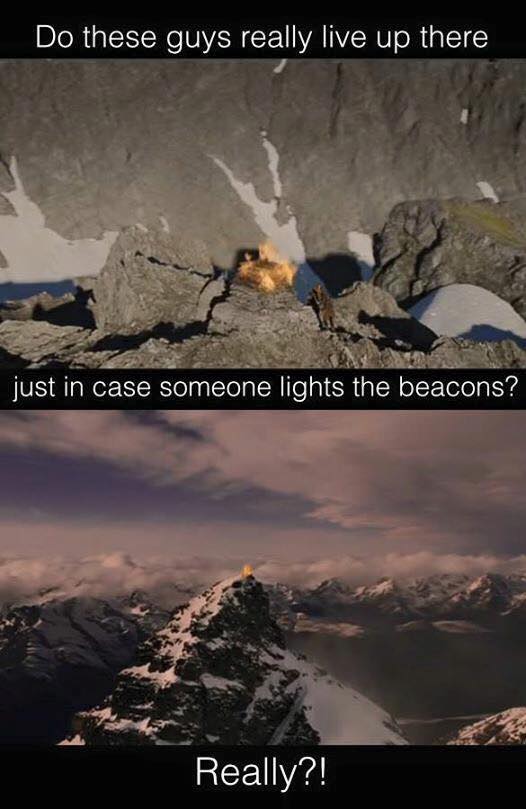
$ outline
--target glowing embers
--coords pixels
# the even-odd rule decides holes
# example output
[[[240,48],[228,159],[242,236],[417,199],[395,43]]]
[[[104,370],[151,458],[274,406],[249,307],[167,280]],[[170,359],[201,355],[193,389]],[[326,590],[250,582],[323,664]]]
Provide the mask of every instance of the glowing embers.
[[[245,253],[245,259],[238,267],[235,280],[266,293],[273,293],[283,289],[292,288],[298,269],[296,265],[282,257],[271,242],[263,242],[258,249],[258,256],[254,259],[249,253]]]

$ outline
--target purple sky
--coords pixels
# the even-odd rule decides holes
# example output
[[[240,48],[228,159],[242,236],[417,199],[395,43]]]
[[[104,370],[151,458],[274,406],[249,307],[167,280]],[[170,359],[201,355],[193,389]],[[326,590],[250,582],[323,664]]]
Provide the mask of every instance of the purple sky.
[[[340,573],[349,579],[375,578],[380,575],[419,575],[436,571],[463,570],[476,572],[493,567],[516,567],[525,552],[526,498],[526,442],[523,413],[248,412],[89,412],[5,413],[0,414],[0,557],[39,559],[44,566],[57,557],[108,557],[117,568],[127,553],[139,562],[154,558],[157,565],[179,557],[221,560],[241,559],[312,578]]]

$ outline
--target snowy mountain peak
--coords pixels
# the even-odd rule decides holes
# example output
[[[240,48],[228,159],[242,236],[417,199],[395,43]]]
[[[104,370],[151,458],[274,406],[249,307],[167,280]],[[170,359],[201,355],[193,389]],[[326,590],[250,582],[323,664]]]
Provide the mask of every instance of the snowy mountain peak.
[[[320,596],[331,596],[336,597],[340,596],[347,597],[353,592],[349,585],[337,578],[333,578],[322,581],[312,592]]]
[[[283,634],[270,614],[268,597],[264,588],[252,575],[236,577],[218,583],[177,610],[164,628],[156,633],[139,648],[136,665],[121,672],[113,692],[101,707],[79,714],[74,721],[74,738],[82,744],[239,744],[404,743],[401,733],[384,711],[351,689],[344,687],[304,659],[286,649]]]
[[[382,598],[390,596],[399,591],[398,585],[394,579],[386,577],[379,579],[375,584],[357,588],[354,595],[358,598],[365,598],[369,599]]]
[[[451,603],[466,608],[489,609],[501,612],[511,609],[514,604],[514,600],[526,592],[526,578],[522,576],[506,576],[494,573],[487,573],[471,581],[465,588],[458,591],[451,599]]]

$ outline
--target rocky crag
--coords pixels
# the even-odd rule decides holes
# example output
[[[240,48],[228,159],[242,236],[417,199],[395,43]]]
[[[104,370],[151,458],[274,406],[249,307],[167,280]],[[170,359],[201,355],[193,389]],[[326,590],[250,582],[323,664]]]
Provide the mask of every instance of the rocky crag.
[[[390,293],[376,285],[355,280],[333,299],[334,325],[328,329],[308,302],[302,303],[294,289],[270,295],[240,284],[233,277],[215,270],[202,242],[189,242],[160,231],[152,232],[136,227],[122,233],[111,250],[105,267],[96,279],[80,279],[76,294],[53,300],[47,293],[14,308],[10,305],[0,308],[0,362],[3,367],[142,368],[264,367],[289,368],[435,367],[526,367],[526,352],[513,341],[482,342],[440,337],[400,307]]]
[[[287,649],[282,632],[270,614],[268,597],[262,585],[251,574],[221,582],[177,610],[168,624],[140,647],[135,664],[121,672],[111,695],[101,706],[80,714],[74,720],[72,742],[83,744],[198,744],[275,745],[347,743],[368,744],[404,744],[403,736],[391,718],[380,708],[349,687],[344,687],[321,670]]]
[[[289,60],[279,67],[271,61],[40,61],[32,65],[14,60],[2,62],[0,146],[0,280],[14,283],[76,281],[78,290],[57,298],[45,293],[1,306],[0,363],[5,367],[179,368],[202,367],[432,367],[524,367],[526,278],[525,273],[524,88],[526,64],[523,60],[413,60],[343,61]],[[284,255],[316,272],[335,299],[335,327],[323,328],[300,293],[265,296],[231,283],[229,274],[246,248],[252,249],[264,239],[272,240]],[[475,288],[499,297],[472,302],[473,313],[467,328],[444,327],[442,317],[419,319],[429,327],[426,333],[407,312],[437,290],[454,290],[460,285],[458,299],[448,297],[446,309],[467,310],[466,299]],[[492,308],[500,305],[498,327],[488,339]],[[375,272],[372,287],[357,282]]]

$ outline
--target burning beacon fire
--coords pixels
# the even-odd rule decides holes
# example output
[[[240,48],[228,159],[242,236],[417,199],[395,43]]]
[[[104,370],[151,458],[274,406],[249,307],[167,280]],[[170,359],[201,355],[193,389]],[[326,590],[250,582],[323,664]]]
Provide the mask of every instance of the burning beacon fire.
[[[253,575],[253,567],[249,564],[245,564],[242,570],[242,578],[246,578]]]
[[[255,288],[261,292],[273,293],[293,286],[295,277],[298,270],[297,266],[281,256],[279,252],[271,242],[265,242],[259,245],[257,258],[253,258],[249,253],[245,253],[245,259],[238,267],[236,278],[239,282]]]

